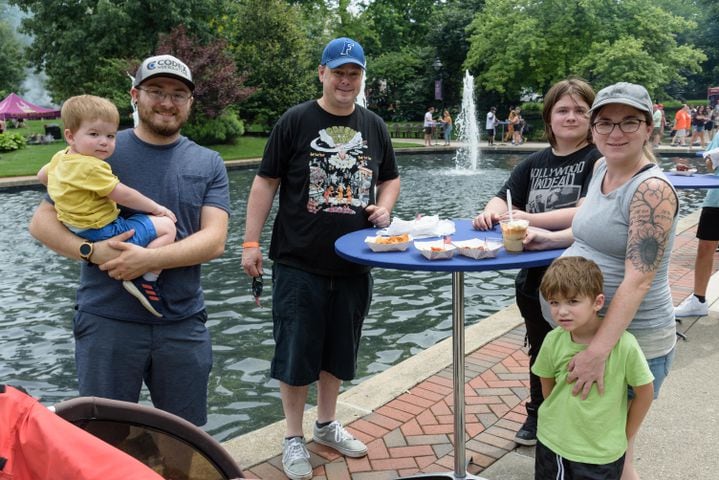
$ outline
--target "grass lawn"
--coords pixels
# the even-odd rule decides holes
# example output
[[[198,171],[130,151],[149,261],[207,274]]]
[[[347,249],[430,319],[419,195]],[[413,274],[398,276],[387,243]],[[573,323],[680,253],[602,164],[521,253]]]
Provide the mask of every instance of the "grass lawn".
[[[0,153],[0,177],[6,177],[35,175],[40,168],[49,161],[52,155],[66,146],[65,141],[56,141],[52,144],[40,145],[28,145],[20,150]],[[208,148],[218,151],[224,160],[234,160],[261,157],[267,139],[262,137],[244,136],[239,139],[235,145],[213,145]],[[60,121],[37,121],[27,121],[28,126],[19,130],[10,128],[9,132],[17,132],[26,135],[44,132],[43,125],[47,123],[56,123],[61,125]],[[399,142],[392,142],[395,148],[417,147],[417,143]]]

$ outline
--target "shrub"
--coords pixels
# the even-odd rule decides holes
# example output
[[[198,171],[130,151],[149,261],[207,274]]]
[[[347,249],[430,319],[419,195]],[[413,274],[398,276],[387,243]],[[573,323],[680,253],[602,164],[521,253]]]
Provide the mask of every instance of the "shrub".
[[[231,110],[228,110],[221,115],[215,118],[210,118],[198,113],[194,114],[189,122],[182,128],[182,133],[193,140],[197,143],[202,145],[231,144],[240,136],[244,134],[244,123],[238,118],[237,113]]]
[[[7,152],[17,150],[25,147],[27,143],[26,139],[22,134],[11,132],[0,134],[0,152]]]

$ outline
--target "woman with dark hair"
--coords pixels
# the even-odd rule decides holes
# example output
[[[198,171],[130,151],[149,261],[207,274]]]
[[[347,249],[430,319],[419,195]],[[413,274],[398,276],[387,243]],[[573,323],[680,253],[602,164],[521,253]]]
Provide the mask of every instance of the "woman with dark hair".
[[[570,227],[573,216],[586,193],[594,163],[601,156],[593,145],[588,113],[595,96],[594,92],[588,83],[578,78],[570,78],[554,84],[544,97],[543,115],[545,135],[551,146],[529,156],[514,168],[506,183],[475,218],[473,224],[476,229],[487,230],[506,217],[510,207],[514,219],[526,219],[533,226],[554,230]],[[552,328],[543,318],[539,300],[539,285],[547,267],[537,267],[521,270],[516,279],[516,301],[526,325],[529,348],[530,368],[534,362],[545,336]],[[530,398],[526,405],[527,419],[515,437],[516,442],[525,445],[535,445],[536,439],[537,411],[543,400],[540,379],[530,372]],[[508,205],[506,199],[507,190],[511,192],[513,206]],[[556,198],[551,204],[547,202],[547,198]],[[561,196],[557,192],[557,186],[561,186]]]

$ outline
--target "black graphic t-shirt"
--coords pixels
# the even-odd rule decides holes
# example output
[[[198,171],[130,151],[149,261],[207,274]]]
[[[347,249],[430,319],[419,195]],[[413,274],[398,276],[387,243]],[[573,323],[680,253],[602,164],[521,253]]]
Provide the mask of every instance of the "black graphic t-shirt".
[[[561,156],[555,155],[550,147],[532,154],[513,169],[507,182],[501,187],[496,196],[505,199],[508,188],[511,192],[513,204],[529,213],[540,213],[565,208],[575,207],[581,198],[586,195],[595,162],[601,157],[601,153],[591,144],[569,155]],[[546,267],[537,267],[520,271],[515,281],[518,294],[538,297],[538,288]]]
[[[375,202],[376,183],[398,178],[399,174],[394,153],[386,126],[381,118],[363,107],[357,106],[352,114],[347,116],[334,116],[325,111],[313,100],[293,107],[282,116],[270,135],[258,173],[261,177],[280,178],[279,209],[274,223],[269,256],[275,261],[323,275],[346,275],[367,271],[368,267],[345,261],[334,253],[334,241],[346,233],[371,226],[364,208]]]

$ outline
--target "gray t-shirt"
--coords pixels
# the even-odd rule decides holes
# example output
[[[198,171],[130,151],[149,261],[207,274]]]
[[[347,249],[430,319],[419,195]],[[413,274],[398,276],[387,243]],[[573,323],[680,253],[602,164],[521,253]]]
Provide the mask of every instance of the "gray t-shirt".
[[[177,241],[200,230],[201,209],[205,206],[213,206],[229,212],[229,184],[225,165],[218,153],[198,145],[184,137],[169,145],[152,145],[140,140],[131,129],[118,132],[115,153],[108,159],[113,171],[124,184],[135,189],[173,211],[177,217]],[[181,320],[204,310],[204,298],[200,282],[201,270],[200,265],[163,270],[158,281],[165,304],[164,317],[159,319],[150,314],[137,300],[124,290],[121,282],[111,278],[96,266],[83,263],[79,288],[77,292],[77,310],[119,320],[144,323],[162,323]],[[123,208],[120,215],[128,216],[135,212]]]
[[[585,200],[573,219],[572,229],[575,240],[562,256],[580,256],[596,261],[604,276],[605,305],[600,314],[604,315],[624,277],[629,225],[629,209],[632,198],[639,185],[648,178],[658,178],[669,183],[659,167],[655,165],[639,173],[619,188],[607,194],[602,194],[601,187],[607,169],[604,159],[600,159],[593,174]],[[667,354],[674,347],[676,340],[676,328],[673,304],[668,278],[668,270],[678,216],[675,216],[662,259],[651,286],[627,330],[635,336],[647,359],[656,358]]]

